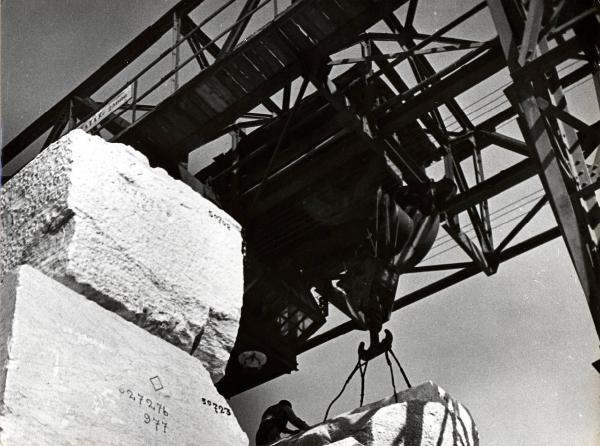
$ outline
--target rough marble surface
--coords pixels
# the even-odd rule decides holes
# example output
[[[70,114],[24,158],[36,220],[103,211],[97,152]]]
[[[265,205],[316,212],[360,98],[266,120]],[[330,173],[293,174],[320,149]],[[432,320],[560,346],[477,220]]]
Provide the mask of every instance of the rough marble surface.
[[[432,382],[428,382],[419,386],[397,393],[398,403],[396,403],[393,396],[332,418],[301,433],[274,443],[278,446],[319,446],[323,445],[358,446],[479,446],[478,431],[468,410],[452,398],[447,393]]]
[[[145,157],[128,146],[107,143],[103,139],[75,130],[52,145],[8,182],[0,191],[0,219],[5,230],[5,240],[0,246],[0,276],[20,264],[28,263],[116,313],[190,353],[196,336],[202,336],[196,354],[208,368],[215,382],[221,378],[237,332],[243,295],[243,260],[240,227],[231,217],[183,183],[173,179],[162,169],[150,168]]]
[[[7,275],[0,297],[0,443],[4,446],[104,446],[121,445],[134,446],[157,445],[190,446],[206,445],[245,446],[248,441],[224,398],[217,393],[208,373],[198,360],[88,300],[29,266],[21,266],[16,274]]]

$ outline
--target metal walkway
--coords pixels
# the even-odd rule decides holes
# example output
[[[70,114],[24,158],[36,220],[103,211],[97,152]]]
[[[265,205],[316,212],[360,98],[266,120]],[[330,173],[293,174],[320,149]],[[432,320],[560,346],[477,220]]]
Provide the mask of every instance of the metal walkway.
[[[381,2],[378,7],[361,0],[322,0],[314,2],[298,2],[229,53],[223,56],[137,122],[116,136],[115,140],[134,146],[143,152],[155,163],[176,175],[178,162],[184,160],[190,151],[222,134],[225,128],[246,112],[250,111],[270,96],[301,75],[302,70],[310,69],[314,62],[348,45],[362,32],[391,12],[405,1]]]
[[[150,41],[145,46],[150,45],[171,21],[172,14],[182,14],[184,19],[179,22],[180,31],[187,30],[183,39],[188,39],[194,48],[194,59],[205,59],[204,54],[208,53],[215,57],[215,61],[202,69],[198,75],[178,88],[174,93],[142,115],[139,111],[132,123],[122,120],[119,128],[116,121],[123,113],[123,109],[101,124],[101,128],[110,127],[115,134],[112,141],[130,144],[148,156],[152,164],[163,167],[173,175],[178,176],[178,163],[186,161],[188,152],[223,133],[226,127],[312,67],[316,61],[353,43],[362,32],[391,13],[408,0],[390,0],[375,2],[360,0],[337,0],[297,1],[244,41],[235,47],[248,20],[262,8],[275,0],[249,1],[237,22],[226,30],[236,37],[233,41],[229,40],[220,49],[216,43],[219,38],[210,39],[185,14],[200,4],[203,0],[190,0],[181,2],[139,37],[52,109],[5,146],[2,152],[2,164],[5,165],[47,128],[52,118],[63,113],[69,102],[77,101],[80,106],[100,85],[141,52],[144,38]],[[146,92],[137,91],[136,79],[131,80],[123,90],[118,91],[102,104],[97,104],[96,110],[108,104],[122,92],[133,87],[133,102],[130,108],[135,109],[140,101],[166,82],[187,64],[189,60],[177,66]],[[89,114],[81,116],[81,122],[89,118]]]

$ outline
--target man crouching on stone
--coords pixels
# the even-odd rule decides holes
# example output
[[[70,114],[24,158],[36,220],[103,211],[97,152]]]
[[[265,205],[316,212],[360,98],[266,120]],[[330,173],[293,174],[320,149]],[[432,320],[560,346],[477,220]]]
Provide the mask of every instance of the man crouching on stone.
[[[260,425],[256,435],[256,446],[263,446],[280,439],[281,433],[294,434],[298,433],[302,430],[307,430],[310,426],[300,418],[296,416],[292,409],[292,404],[286,400],[281,400],[280,402],[267,408],[262,416]],[[288,421],[300,430],[291,430],[286,427]]]

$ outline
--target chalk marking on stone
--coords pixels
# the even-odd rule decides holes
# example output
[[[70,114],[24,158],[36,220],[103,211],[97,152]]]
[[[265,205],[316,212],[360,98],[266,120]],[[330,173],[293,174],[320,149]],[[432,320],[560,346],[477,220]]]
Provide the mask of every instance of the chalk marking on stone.
[[[157,376],[151,377],[150,380],[155,391],[158,391],[163,389],[164,387],[158,375]]]

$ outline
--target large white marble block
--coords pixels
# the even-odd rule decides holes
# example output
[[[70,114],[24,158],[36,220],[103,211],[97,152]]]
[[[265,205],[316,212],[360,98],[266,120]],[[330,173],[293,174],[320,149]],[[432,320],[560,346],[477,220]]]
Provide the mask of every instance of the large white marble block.
[[[306,431],[275,443],[278,446],[319,446],[332,444],[354,446],[478,446],[479,438],[477,429],[469,411],[434,383],[428,382],[419,386],[397,393],[397,403],[393,396],[364,406],[332,418]]]
[[[96,304],[29,266],[21,266],[17,272],[6,276],[0,297],[0,443],[4,446],[145,446],[149,445],[174,446],[246,446],[248,441],[226,401],[216,390],[208,373],[197,359]]]
[[[162,169],[150,168],[145,157],[128,146],[109,143],[76,129],[46,149],[0,189],[0,217],[4,231],[0,232],[0,276],[20,264],[28,263],[108,309],[188,352],[198,343],[195,354],[207,367],[215,381],[221,378],[237,333],[243,294],[243,265],[242,240],[239,224],[223,211],[181,182],[173,179]]]

